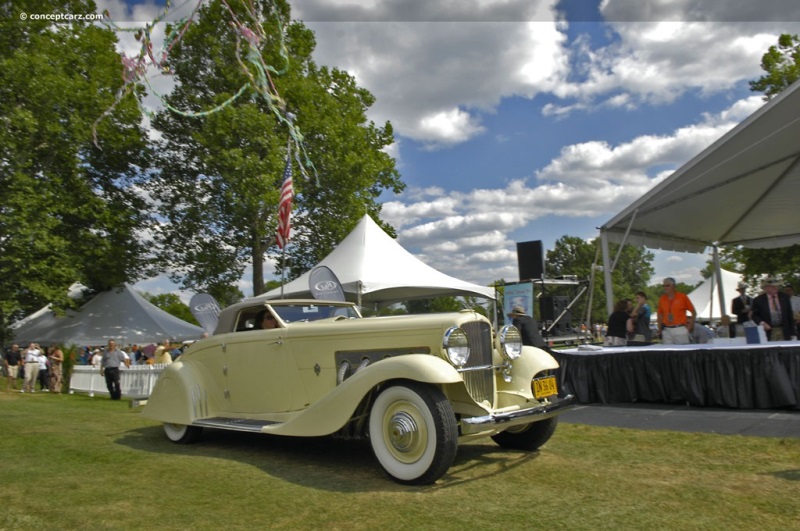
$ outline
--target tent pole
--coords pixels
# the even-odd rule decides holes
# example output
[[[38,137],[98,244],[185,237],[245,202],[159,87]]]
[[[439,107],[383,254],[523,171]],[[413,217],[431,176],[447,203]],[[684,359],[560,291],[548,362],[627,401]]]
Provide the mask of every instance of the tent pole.
[[[593,297],[596,274],[597,267],[597,263],[600,253],[602,247],[598,246],[594,260],[591,267],[589,287],[589,294],[585,322],[586,325],[593,337],[592,319],[591,321]]]
[[[620,244],[617,254],[611,267],[611,272],[615,269],[623,248],[626,243],[631,230],[637,215],[638,209],[633,212],[632,216],[625,233]]]
[[[719,292],[720,314],[722,318],[726,313],[726,302],[722,277],[721,265],[719,255],[719,249],[717,244],[713,244],[713,258],[717,283],[719,287]]]
[[[284,290],[286,274],[285,267],[286,245],[282,248],[281,261],[281,289],[280,298],[283,299],[284,297]]]
[[[608,237],[606,231],[601,231],[601,241],[603,260],[603,267],[605,288],[607,308],[608,315],[613,314],[614,294],[611,276],[611,270],[609,252]]]

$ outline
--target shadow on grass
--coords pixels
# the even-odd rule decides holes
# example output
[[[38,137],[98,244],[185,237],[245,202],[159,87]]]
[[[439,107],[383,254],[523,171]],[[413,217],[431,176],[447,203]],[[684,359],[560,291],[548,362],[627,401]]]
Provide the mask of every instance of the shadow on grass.
[[[454,462],[446,474],[433,485],[419,486],[408,486],[397,484],[384,472],[375,458],[368,440],[346,440],[329,437],[309,438],[277,436],[222,430],[204,429],[201,440],[189,445],[174,444],[166,438],[160,425],[130,430],[117,439],[117,443],[139,451],[169,455],[191,456],[201,458],[224,459],[254,467],[273,477],[302,486],[337,492],[353,492],[382,491],[389,492],[414,490],[423,491],[437,490],[495,476],[532,460],[540,454],[500,448],[488,438],[461,444]]]
[[[773,472],[768,474],[774,477],[791,481],[800,481],[800,469],[795,469],[793,470],[789,470]]]

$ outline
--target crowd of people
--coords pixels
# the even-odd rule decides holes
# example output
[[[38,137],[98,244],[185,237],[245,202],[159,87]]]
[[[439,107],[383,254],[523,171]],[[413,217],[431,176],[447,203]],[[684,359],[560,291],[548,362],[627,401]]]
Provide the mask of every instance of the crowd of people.
[[[56,394],[62,392],[65,355],[59,345],[52,345],[44,349],[37,343],[32,342],[23,351],[18,344],[13,344],[2,356],[2,367],[7,381],[6,390],[14,391],[18,390],[23,393],[47,392]],[[113,339],[105,347],[80,347],[75,354],[73,360],[74,364],[98,367],[105,378],[111,399],[119,399],[119,368],[123,365],[128,367],[135,365],[170,364],[181,355],[186,346],[165,339],[161,344],[142,347],[134,344],[121,349]]]
[[[747,295],[748,285],[740,282],[737,287],[739,295],[731,301],[731,313],[735,316],[736,322],[728,315],[723,315],[713,327],[698,321],[696,309],[687,295],[677,290],[675,278],[667,277],[662,283],[663,293],[657,303],[657,329],[654,335],[650,325],[651,310],[648,304],[646,295],[642,292],[637,293],[635,302],[625,299],[617,301],[602,334],[604,346],[650,343],[657,338],[664,344],[701,344],[710,342],[713,338],[732,338],[745,336],[745,327],[762,327],[769,341],[797,340],[800,323],[800,297],[796,296],[792,286],[772,277],[766,278],[761,284],[761,293],[754,297]]]
[[[60,393],[62,388],[64,354],[60,347],[55,344],[43,350],[37,343],[31,343],[23,352],[18,344],[14,344],[3,356],[2,364],[7,380],[6,390],[17,390],[18,380],[22,380],[20,392],[34,393],[38,384],[40,392]]]

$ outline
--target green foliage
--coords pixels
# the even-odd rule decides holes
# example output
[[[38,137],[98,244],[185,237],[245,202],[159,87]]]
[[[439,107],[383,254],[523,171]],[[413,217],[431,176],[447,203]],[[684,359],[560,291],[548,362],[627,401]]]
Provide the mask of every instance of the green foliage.
[[[129,97],[99,126],[100,147],[93,145],[92,123],[113,103],[115,90],[120,84],[120,60],[114,48],[115,34],[90,23],[53,24],[49,21],[20,20],[20,13],[42,13],[41,3],[20,0],[6,3],[0,8],[0,187],[3,193],[0,215],[0,334],[12,320],[51,301],[58,309],[71,306],[66,289],[78,279],[93,290],[103,289],[135,278],[145,268],[144,249],[136,236],[147,224],[146,208],[131,185],[146,161],[146,141],[137,104]],[[90,13],[96,10],[93,2],[64,1],[48,4],[48,12]]]
[[[152,304],[172,315],[176,317],[192,324],[199,325],[200,324],[193,315],[188,305],[182,302],[179,296],[173,293],[169,293],[154,295],[142,291],[141,295]]]
[[[800,39],[799,35],[781,34],[778,39],[778,46],[772,45],[762,57],[761,67],[767,73],[755,81],[750,81],[750,87],[752,91],[764,92],[764,100],[768,101],[780,93],[800,78]]]
[[[764,276],[774,276],[796,286],[800,285],[800,244],[788,247],[773,249],[757,249],[737,247],[731,248],[724,248],[720,250],[720,256],[724,267],[743,275],[745,281],[752,286],[757,286]]]
[[[575,275],[580,280],[590,280],[593,264],[600,264],[598,250],[600,242],[596,240],[590,242],[574,236],[563,236],[556,242],[553,250],[547,252],[546,265],[546,277],[555,278],[562,275]],[[616,267],[612,274],[615,296],[619,299],[632,299],[636,292],[641,291],[648,285],[655,270],[651,265],[654,255],[643,247],[625,245],[622,251]],[[591,316],[593,321],[602,322],[607,319],[607,312],[603,273],[597,269],[593,288]],[[580,321],[585,320],[588,292],[573,308],[573,315]],[[612,243],[609,247],[612,257],[617,255],[619,246]]]
[[[62,365],[62,387],[61,392],[65,393],[69,391],[69,384],[73,369],[78,360],[78,346],[74,344],[60,346],[64,357]]]
[[[275,244],[279,192],[285,166],[287,129],[261,98],[238,100],[206,118],[190,118],[167,110],[158,115],[153,124],[163,135],[158,165],[161,170],[151,184],[151,193],[165,205],[159,214],[167,220],[158,236],[165,249],[182,255],[181,267],[172,274],[187,289],[211,291],[210,286],[233,285],[249,263],[253,265],[253,294],[265,292],[263,264],[267,255],[277,258],[280,254]],[[398,191],[403,187],[392,160],[383,150],[394,141],[391,126],[377,127],[366,119],[366,111],[375,99],[367,91],[356,86],[354,79],[344,72],[317,67],[310,57],[315,45],[313,33],[300,22],[290,22],[289,5],[284,0],[256,2],[268,39],[260,44],[267,64],[283,63],[275,54],[280,37],[277,20],[281,20],[290,63],[286,73],[271,78],[304,135],[304,145],[319,175],[305,179],[294,164],[295,209],[286,265],[290,278],[303,272],[331,251],[366,213],[378,214],[380,206],[377,200],[383,189]],[[175,108],[197,112],[212,109],[231,98],[247,80],[236,59],[235,29],[230,26],[228,9],[218,0],[203,5],[198,18],[171,52],[170,63],[179,84],[167,100]],[[230,5],[244,21],[248,19],[237,2]]]

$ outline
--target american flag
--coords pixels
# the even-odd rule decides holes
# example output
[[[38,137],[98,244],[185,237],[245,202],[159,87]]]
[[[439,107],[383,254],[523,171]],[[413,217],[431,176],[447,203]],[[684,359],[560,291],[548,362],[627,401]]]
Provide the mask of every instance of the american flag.
[[[276,237],[277,245],[282,250],[289,241],[293,191],[292,171],[291,162],[291,154],[287,153],[286,167],[285,167],[283,183],[281,187],[280,199],[278,209],[278,227]]]

